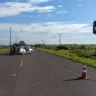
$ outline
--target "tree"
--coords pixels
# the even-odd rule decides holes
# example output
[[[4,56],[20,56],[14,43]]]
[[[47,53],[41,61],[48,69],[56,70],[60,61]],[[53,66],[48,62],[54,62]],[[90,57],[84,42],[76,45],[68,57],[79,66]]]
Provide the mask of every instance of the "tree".
[[[27,44],[23,41],[20,41],[19,44],[21,46],[25,46]]]

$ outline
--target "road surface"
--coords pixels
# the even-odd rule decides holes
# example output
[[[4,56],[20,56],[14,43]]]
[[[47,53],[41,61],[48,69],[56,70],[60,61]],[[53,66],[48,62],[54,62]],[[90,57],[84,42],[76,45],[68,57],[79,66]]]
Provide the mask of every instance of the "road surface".
[[[39,50],[35,50],[32,55],[18,56],[9,56],[1,55],[0,58],[0,96],[96,96],[96,70],[92,68],[88,67],[87,66],[88,75],[90,79],[91,80],[76,80],[76,78],[80,77],[82,69],[82,65],[78,63],[59,57],[49,54],[46,53]]]

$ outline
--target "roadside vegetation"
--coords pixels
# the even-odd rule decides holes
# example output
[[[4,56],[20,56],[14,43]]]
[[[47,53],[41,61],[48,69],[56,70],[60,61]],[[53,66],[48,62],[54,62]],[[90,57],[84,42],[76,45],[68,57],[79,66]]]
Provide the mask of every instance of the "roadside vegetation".
[[[0,54],[7,52],[8,52],[10,47],[8,46],[0,46]]]
[[[79,62],[83,64],[87,64],[88,65],[96,68],[96,45],[79,45],[75,44],[71,45],[58,45],[60,46],[56,45],[44,45],[36,44],[38,45],[34,45],[34,47],[47,52],[50,53],[60,56],[64,57],[65,58],[70,59],[74,61]]]

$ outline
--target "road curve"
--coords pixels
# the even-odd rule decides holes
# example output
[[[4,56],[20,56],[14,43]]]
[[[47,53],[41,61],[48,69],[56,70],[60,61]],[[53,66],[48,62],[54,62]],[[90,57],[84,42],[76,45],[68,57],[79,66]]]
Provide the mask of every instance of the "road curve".
[[[0,56],[0,96],[96,96],[96,75],[95,77],[96,70],[93,68],[87,67],[88,75],[90,80],[77,80],[78,77],[80,77],[82,69],[82,64],[77,63],[63,58],[59,57],[43,52],[39,50],[34,50],[33,54],[32,55],[16,56],[3,56],[5,55]]]

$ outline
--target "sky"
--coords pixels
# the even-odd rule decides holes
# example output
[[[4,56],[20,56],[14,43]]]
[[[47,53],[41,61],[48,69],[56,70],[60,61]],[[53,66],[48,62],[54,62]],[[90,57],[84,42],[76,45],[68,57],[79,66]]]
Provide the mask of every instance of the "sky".
[[[41,43],[50,44],[59,44],[59,34],[61,34],[61,43],[64,44],[75,44],[73,43],[82,44],[96,44],[96,35],[93,34],[92,29],[93,21],[96,20],[96,0],[0,0],[0,44],[9,44],[10,40],[9,39],[10,27],[12,27],[12,43],[16,42],[16,35],[17,37],[17,41],[24,40],[26,43],[31,44],[43,44]]]

